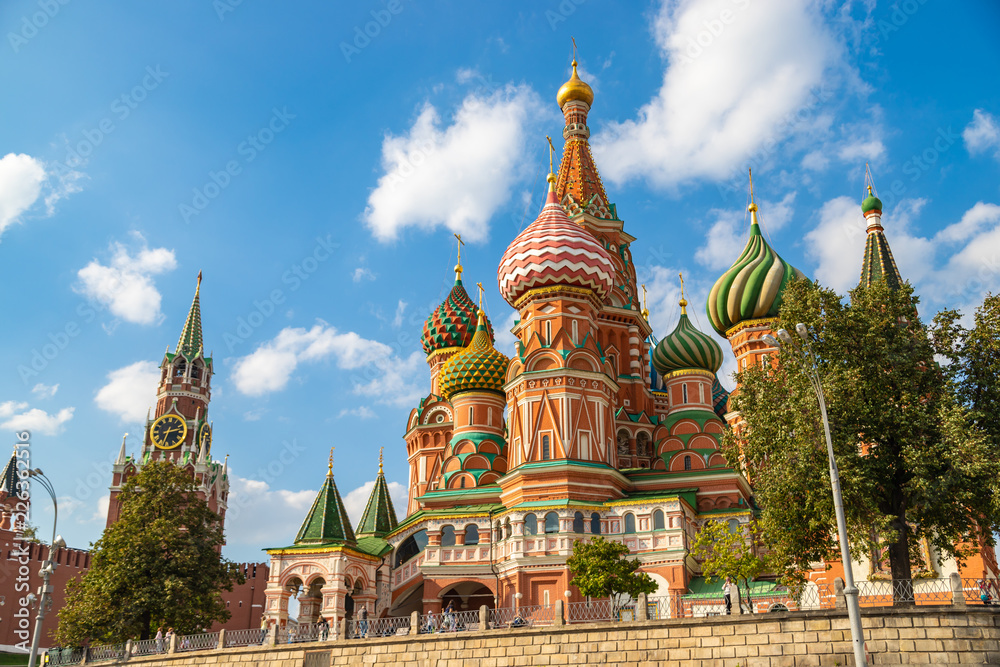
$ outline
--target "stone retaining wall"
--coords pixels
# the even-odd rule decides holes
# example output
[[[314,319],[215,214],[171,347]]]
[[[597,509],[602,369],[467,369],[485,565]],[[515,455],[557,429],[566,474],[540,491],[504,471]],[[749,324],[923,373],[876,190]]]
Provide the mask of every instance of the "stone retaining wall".
[[[683,667],[755,667],[853,665],[847,614],[839,611],[804,612],[608,624],[593,624],[396,637],[190,653],[129,660],[144,667],[181,667],[191,665],[238,664],[242,667],[319,667],[377,665],[393,667],[501,667],[523,665],[584,665],[609,664],[633,667],[660,665]],[[870,664],[1000,665],[1000,607],[957,610],[951,607],[922,607],[905,609],[874,609],[862,611]]]

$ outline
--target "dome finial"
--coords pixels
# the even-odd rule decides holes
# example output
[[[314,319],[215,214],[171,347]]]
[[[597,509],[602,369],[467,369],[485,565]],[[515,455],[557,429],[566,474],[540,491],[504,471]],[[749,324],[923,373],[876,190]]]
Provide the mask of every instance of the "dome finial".
[[[546,134],[546,138],[549,148],[549,155],[550,169],[547,178],[549,192],[554,192],[556,177],[554,173],[554,153],[555,151],[553,143],[550,137]]]
[[[379,464],[379,475],[383,475],[383,457],[384,447],[380,447]]]
[[[688,304],[684,294],[684,283],[683,274],[679,273],[680,284],[681,294],[681,298],[679,302],[680,308],[681,306],[682,315],[686,315],[686,307]]]
[[[748,169],[749,182],[750,198],[751,202],[747,210],[751,213],[752,223],[750,224],[757,224],[756,215],[755,215],[758,208],[755,202],[753,193],[752,174],[752,168]]]
[[[874,191],[874,185],[869,165],[866,162],[865,180],[866,182],[867,196],[862,202],[862,211],[866,218],[873,211],[877,211],[879,214],[872,214],[880,218],[880,214],[882,209],[882,202],[876,195]]]
[[[592,104],[594,96],[593,89],[586,83],[580,79],[577,70],[576,49],[575,38],[571,38],[573,42],[573,48],[572,73],[570,78],[559,90],[557,94],[557,102],[561,109],[567,103],[571,101],[579,101],[585,103],[589,108]]]
[[[647,307],[647,289],[645,284],[641,285],[643,291],[642,306],[641,314],[648,323],[650,313]]]
[[[333,474],[332,470],[334,454],[335,447],[331,447],[329,458],[328,467],[328,477],[332,478]]]
[[[458,242],[457,261],[455,268],[456,277],[456,281],[460,281],[463,270],[461,263],[461,247],[465,244],[461,237],[460,233],[453,233]]]

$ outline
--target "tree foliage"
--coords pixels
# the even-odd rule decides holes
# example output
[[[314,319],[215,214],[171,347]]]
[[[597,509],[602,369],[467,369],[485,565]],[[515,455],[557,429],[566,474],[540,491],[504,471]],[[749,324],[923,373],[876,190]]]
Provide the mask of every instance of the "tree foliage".
[[[764,560],[758,556],[759,539],[753,527],[731,531],[726,523],[714,520],[707,520],[699,530],[691,550],[692,555],[701,562],[702,572],[709,584],[713,578],[723,579],[727,578],[736,583],[738,589],[742,585],[745,592],[740,595],[741,605],[750,601],[751,584],[766,568]],[[752,612],[752,604],[747,606]]]
[[[791,283],[785,293],[777,327],[794,332],[796,323],[806,323],[827,402],[834,449],[840,473],[851,546],[856,557],[885,553],[894,579],[911,578],[911,546],[925,539],[943,555],[963,557],[962,546],[978,541],[980,527],[991,532],[1000,526],[997,483],[1000,462],[981,431],[975,427],[934,358],[935,350],[916,312],[917,300],[908,284],[895,291],[880,283],[853,290],[848,305],[834,292],[804,280]],[[727,435],[724,448],[731,463],[744,465],[762,511],[759,522],[769,548],[769,556],[790,584],[817,561],[839,559],[825,440],[816,397],[803,369],[800,340],[794,335],[796,346],[782,346],[778,365],[749,368],[738,374],[740,389],[730,400],[744,421],[742,428]]]
[[[60,612],[56,640],[63,645],[80,645],[90,642],[110,643],[149,638],[159,626],[173,627],[178,634],[193,633],[228,619],[230,615],[220,595],[223,590],[231,591],[234,583],[242,583],[242,578],[234,566],[219,555],[224,533],[217,516],[197,494],[197,488],[190,472],[170,462],[151,462],[124,484],[120,496],[121,516],[93,546],[91,570],[67,585],[67,603]]]
[[[636,597],[641,593],[649,594],[657,590],[658,586],[647,573],[637,571],[640,566],[638,559],[628,559],[629,549],[625,544],[606,540],[601,536],[596,536],[589,543],[578,541],[574,543],[573,554],[566,562],[573,577],[569,584],[576,586],[582,594],[589,597],[601,598],[608,597],[618,605],[625,596]]]

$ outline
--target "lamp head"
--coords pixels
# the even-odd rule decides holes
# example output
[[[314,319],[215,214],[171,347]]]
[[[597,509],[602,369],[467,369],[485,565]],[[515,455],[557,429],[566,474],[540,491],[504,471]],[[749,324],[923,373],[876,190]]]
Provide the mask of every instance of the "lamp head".
[[[62,535],[57,535],[52,545],[52,549],[58,549],[65,548],[66,544],[65,540],[60,536]]]
[[[808,330],[807,326],[803,323],[798,323],[795,328],[797,333],[804,341],[808,341]]]
[[[781,344],[772,334],[767,334],[762,337],[763,341],[771,347],[780,348]]]
[[[792,343],[792,339],[789,333],[784,329],[779,329],[776,333],[778,338],[784,343],[789,345]]]

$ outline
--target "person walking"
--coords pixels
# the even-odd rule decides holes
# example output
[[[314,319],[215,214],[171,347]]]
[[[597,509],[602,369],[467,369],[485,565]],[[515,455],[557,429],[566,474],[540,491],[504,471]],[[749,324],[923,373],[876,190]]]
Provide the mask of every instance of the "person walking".
[[[359,635],[366,638],[368,631],[368,614],[367,605],[361,607],[359,614]]]
[[[329,636],[329,624],[326,619],[321,617],[319,624],[319,633],[321,641],[327,641]]]
[[[156,652],[161,654],[163,651],[163,629],[160,625],[155,636]]]
[[[454,605],[454,600],[450,600],[445,610],[445,629],[453,632],[457,630],[456,625],[456,621]]]
[[[722,588],[724,596],[725,610],[726,615],[730,615],[732,606],[731,591],[732,593],[732,583],[729,577],[726,577]]]

